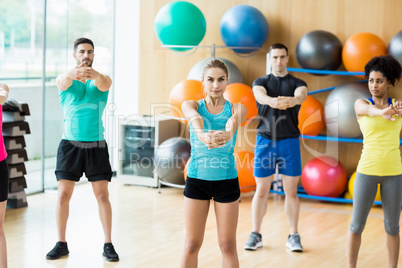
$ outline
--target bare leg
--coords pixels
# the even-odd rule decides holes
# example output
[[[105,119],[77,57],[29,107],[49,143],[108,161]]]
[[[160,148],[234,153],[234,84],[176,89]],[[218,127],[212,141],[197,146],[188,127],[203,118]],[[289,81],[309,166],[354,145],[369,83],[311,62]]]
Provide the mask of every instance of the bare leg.
[[[191,199],[184,196],[184,222],[186,234],[185,241],[184,251],[181,259],[180,266],[182,268],[193,268],[198,266],[198,253],[201,247],[203,240],[205,231],[205,227],[209,209],[210,204],[210,200],[201,200]]]
[[[227,268],[239,268],[239,263],[236,244],[236,233],[238,221],[239,207],[239,201],[237,200],[230,203],[221,203],[215,202],[215,211],[217,224],[218,240],[222,255],[222,267]]]
[[[388,259],[389,267],[392,268],[396,268],[398,264],[399,255],[400,241],[400,236],[399,234],[394,236],[387,234],[386,237],[386,242],[388,253]]]
[[[347,236],[347,259],[348,267],[351,268],[355,268],[357,264],[357,260],[360,247],[361,243],[361,234],[355,234],[349,230]]]
[[[282,179],[285,195],[285,212],[288,219],[290,229],[290,233],[291,235],[298,232],[298,228],[299,212],[300,208],[299,199],[297,193],[297,189],[299,178],[299,176],[295,177],[288,176],[282,175]]]
[[[66,240],[66,228],[67,222],[69,215],[69,204],[75,185],[75,181],[65,180],[58,180],[58,201],[56,209],[56,218],[58,233],[58,241],[65,242]]]
[[[112,212],[111,205],[109,199],[109,195],[108,186],[109,182],[106,180],[100,180],[102,181],[98,181],[92,182],[92,186],[98,205],[99,212],[99,216],[101,221],[104,233],[105,241],[105,243],[111,243],[112,218]]]
[[[264,216],[266,215],[267,209],[268,196],[270,188],[273,175],[270,175],[272,176],[261,178],[255,178],[257,187],[252,202],[252,217],[253,231],[259,233],[260,233],[260,230]]]
[[[6,205],[7,201],[2,201],[4,202],[0,202],[0,268],[7,268],[7,250],[6,239],[3,227],[4,227],[4,220],[6,208]]]

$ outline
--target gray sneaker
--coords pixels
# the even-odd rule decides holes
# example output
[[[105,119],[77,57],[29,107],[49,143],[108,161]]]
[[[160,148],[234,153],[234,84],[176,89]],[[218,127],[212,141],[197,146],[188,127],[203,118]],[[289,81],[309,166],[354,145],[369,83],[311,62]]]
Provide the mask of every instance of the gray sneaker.
[[[254,251],[263,246],[262,242],[262,238],[261,234],[260,234],[256,232],[252,232],[250,236],[248,241],[247,242],[244,246],[244,249],[247,250],[252,250]]]
[[[286,249],[287,248],[294,252],[303,252],[303,248],[301,244],[300,237],[301,236],[297,233],[296,233],[292,235],[289,235],[286,245]]]

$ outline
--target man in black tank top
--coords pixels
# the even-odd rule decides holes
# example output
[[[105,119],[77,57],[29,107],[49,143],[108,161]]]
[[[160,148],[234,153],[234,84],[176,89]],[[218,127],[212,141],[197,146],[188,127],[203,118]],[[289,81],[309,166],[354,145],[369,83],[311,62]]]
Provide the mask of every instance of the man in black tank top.
[[[285,246],[292,251],[299,252],[303,251],[298,232],[299,202],[297,191],[298,182],[301,174],[301,164],[298,122],[298,115],[301,105],[307,97],[307,85],[304,81],[297,78],[288,73],[286,68],[289,59],[287,46],[278,43],[271,46],[269,52],[269,61],[272,67],[272,73],[254,80],[253,90],[257,103],[258,112],[260,121],[257,127],[257,140],[255,145],[254,174],[257,185],[256,191],[252,203],[252,212],[253,230],[248,241],[243,248],[247,250],[255,250],[262,246],[262,238],[260,231],[262,222],[267,210],[267,200],[272,180],[277,168],[282,177],[282,182],[285,193],[285,212],[289,223],[290,233]]]

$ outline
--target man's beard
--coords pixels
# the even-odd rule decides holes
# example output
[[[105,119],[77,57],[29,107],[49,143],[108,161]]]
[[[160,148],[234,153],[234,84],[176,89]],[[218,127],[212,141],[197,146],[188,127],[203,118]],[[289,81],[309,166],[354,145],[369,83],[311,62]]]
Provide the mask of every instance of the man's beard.
[[[84,62],[87,67],[92,67],[93,60],[92,62],[91,60],[86,58],[87,59],[83,59],[81,62],[77,62],[77,65],[79,65]],[[85,62],[83,61],[88,60]]]

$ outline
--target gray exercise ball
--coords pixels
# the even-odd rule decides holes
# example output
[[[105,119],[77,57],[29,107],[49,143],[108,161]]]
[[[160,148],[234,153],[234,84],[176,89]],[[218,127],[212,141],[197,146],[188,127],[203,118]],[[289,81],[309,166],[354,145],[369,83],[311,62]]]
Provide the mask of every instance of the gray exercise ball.
[[[349,83],[336,87],[328,96],[325,103],[325,120],[327,128],[332,135],[337,137],[354,138],[361,137],[361,133],[355,113],[354,106],[355,101],[360,98],[363,99],[367,99],[371,97],[367,84],[357,83]]]
[[[155,167],[155,171],[160,180],[170,183],[184,185],[185,183],[183,174],[185,166],[191,154],[191,144],[187,139],[179,137],[175,137],[166,140],[159,145],[155,152],[154,163]]]
[[[398,60],[401,65],[402,63],[402,31],[400,31],[391,39],[389,44],[388,47],[388,54],[393,56]]]
[[[341,65],[342,61],[342,44],[338,38],[333,34],[327,31],[320,30],[316,30],[308,33],[302,36],[297,45],[296,50],[296,57],[299,64],[302,68],[310,69],[325,70],[336,70]]]
[[[237,66],[235,64],[228,60],[223,58],[216,58],[224,62],[227,66],[229,70],[229,77],[228,84],[235,83],[243,83],[243,78],[241,73]],[[206,62],[214,58],[210,57],[200,61],[193,66],[189,73],[187,77],[187,79],[199,80],[200,81],[201,80],[203,68]]]

